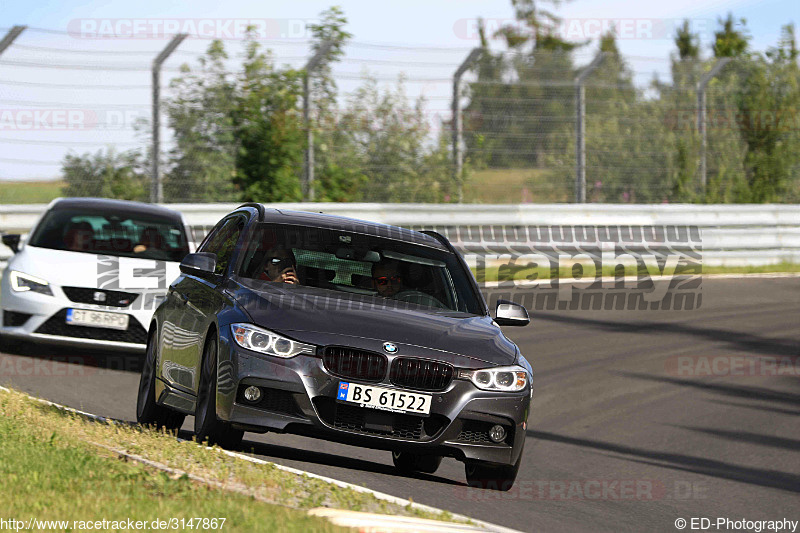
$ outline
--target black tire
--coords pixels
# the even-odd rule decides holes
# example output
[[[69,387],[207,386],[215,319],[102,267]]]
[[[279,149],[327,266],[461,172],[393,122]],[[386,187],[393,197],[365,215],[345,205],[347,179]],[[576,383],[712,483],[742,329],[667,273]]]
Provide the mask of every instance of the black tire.
[[[524,449],[524,440],[523,447],[515,464],[499,466],[478,462],[465,463],[465,471],[467,482],[470,487],[492,490],[503,491],[507,491],[511,489],[517,477],[521,463]]]
[[[216,444],[225,449],[235,449],[240,445],[245,431],[233,429],[229,424],[219,420],[216,415],[217,355],[217,341],[213,336],[207,340],[204,350],[201,368],[201,375],[195,414],[195,434],[197,442],[206,442],[210,445]]]
[[[392,456],[395,468],[404,473],[411,473],[418,472],[432,474],[438,469],[442,461],[442,456],[430,455],[422,455],[405,452],[399,452],[393,451]]]
[[[137,420],[139,424],[164,429],[169,432],[178,432],[185,419],[185,415],[157,404],[155,396],[156,364],[156,335],[153,331],[148,338],[146,355],[141,375],[137,400]]]

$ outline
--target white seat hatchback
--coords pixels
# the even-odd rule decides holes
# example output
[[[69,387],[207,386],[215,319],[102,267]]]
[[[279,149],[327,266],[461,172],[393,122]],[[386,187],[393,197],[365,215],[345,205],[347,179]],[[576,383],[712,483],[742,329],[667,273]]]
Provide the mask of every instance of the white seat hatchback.
[[[22,244],[20,235],[4,235],[2,241],[14,251],[2,276],[0,306],[0,335],[9,340],[27,340],[68,345],[94,345],[143,352],[146,346],[149,323],[155,309],[165,296],[170,283],[179,275],[179,263],[192,249],[189,228],[180,212],[144,203],[94,198],[70,198],[54,200],[31,231],[26,243]]]

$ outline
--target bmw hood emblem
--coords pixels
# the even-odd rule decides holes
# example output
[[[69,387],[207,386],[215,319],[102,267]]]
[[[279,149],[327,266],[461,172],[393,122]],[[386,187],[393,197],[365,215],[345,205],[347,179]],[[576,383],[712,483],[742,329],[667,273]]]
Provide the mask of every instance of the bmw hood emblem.
[[[383,349],[388,353],[392,354],[397,353],[398,349],[396,345],[392,343],[387,342],[383,344]]]

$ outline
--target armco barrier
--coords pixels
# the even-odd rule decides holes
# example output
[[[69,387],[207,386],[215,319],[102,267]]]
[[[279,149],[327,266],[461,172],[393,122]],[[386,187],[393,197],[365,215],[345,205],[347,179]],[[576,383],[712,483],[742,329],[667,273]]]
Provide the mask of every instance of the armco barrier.
[[[461,235],[457,228],[483,226],[497,227],[546,225],[579,226],[654,226],[689,225],[698,227],[701,233],[703,264],[712,266],[761,265],[782,262],[800,263],[800,205],[705,205],[671,204],[648,205],[630,204],[515,204],[511,205],[328,203],[285,203],[271,205],[279,209],[321,212],[409,227],[446,230],[449,235]],[[202,232],[240,204],[168,204],[168,207],[181,211],[195,231],[197,240],[202,237]],[[0,232],[26,233],[47,207],[42,204],[29,205],[0,205]],[[0,245],[0,262],[4,262],[12,253],[7,247]],[[491,249],[492,243],[486,242],[486,248]],[[463,244],[454,239],[457,246]]]

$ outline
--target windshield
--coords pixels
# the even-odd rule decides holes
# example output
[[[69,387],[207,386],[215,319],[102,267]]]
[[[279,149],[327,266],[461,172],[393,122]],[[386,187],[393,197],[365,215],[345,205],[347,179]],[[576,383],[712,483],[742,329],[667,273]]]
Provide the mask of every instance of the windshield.
[[[183,226],[174,219],[115,210],[114,212],[75,208],[77,209],[57,209],[49,211],[38,226],[28,244],[35,247],[116,256],[172,261],[180,262],[189,250]]]
[[[470,274],[461,264],[456,255],[449,251],[411,243],[352,232],[293,225],[259,224],[246,245],[239,272],[240,276],[272,283],[285,283],[326,289],[345,294],[352,294],[392,300],[422,307],[475,314],[483,314],[482,305],[471,285]]]

